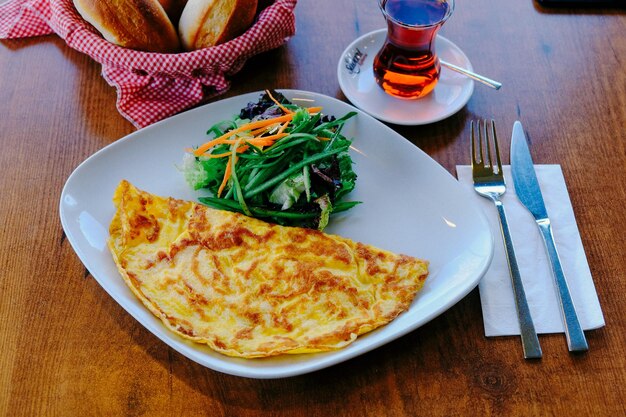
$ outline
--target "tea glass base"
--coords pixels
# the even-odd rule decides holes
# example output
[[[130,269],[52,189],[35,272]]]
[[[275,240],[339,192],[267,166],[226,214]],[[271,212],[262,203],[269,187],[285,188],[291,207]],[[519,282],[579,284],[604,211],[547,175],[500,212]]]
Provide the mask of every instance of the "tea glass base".
[[[422,99],[426,97],[433,92],[436,86],[437,82],[433,83],[429,87],[427,91],[422,91],[413,94],[409,93],[396,93],[390,88],[387,89],[377,82],[377,84],[384,93],[398,99],[407,100],[417,100]]]

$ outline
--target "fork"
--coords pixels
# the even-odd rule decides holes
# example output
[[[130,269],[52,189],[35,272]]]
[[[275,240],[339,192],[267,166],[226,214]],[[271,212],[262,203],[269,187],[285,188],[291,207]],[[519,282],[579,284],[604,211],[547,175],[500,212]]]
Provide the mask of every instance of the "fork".
[[[532,320],[519,270],[504,208],[500,198],[506,191],[506,186],[503,174],[494,121],[483,120],[482,127],[480,121],[470,123],[471,161],[474,189],[480,195],[493,201],[498,211],[505,252],[509,267],[518,319],[520,326],[523,351],[526,359],[543,357],[537,334]],[[493,141],[493,152],[489,142]]]

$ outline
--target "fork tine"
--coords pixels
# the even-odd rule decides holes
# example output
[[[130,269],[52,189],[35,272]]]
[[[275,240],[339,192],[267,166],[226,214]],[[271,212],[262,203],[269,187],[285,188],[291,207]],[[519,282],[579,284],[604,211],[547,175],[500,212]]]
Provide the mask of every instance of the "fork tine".
[[[502,171],[502,165],[500,155],[496,131],[495,120],[491,119],[491,128],[494,145],[495,152],[497,165],[498,173],[499,175]]]
[[[470,123],[470,136],[472,161],[472,165],[479,165],[484,167],[485,163],[484,154],[484,137],[483,133],[481,129],[481,120],[475,120],[477,121],[472,120]]]
[[[480,162],[482,166],[485,166],[484,149],[484,136],[483,132],[481,128],[481,121],[477,120],[478,141],[479,145]]]
[[[476,144],[475,131],[474,120],[470,120],[470,144],[471,160],[471,164],[473,168],[478,162],[476,158]]]
[[[487,164],[484,160],[482,165],[493,168],[491,147],[490,142],[490,136],[488,130],[488,124],[486,118],[482,124],[482,136],[484,139],[484,145],[486,152],[486,158]],[[481,143],[483,142],[481,139]]]

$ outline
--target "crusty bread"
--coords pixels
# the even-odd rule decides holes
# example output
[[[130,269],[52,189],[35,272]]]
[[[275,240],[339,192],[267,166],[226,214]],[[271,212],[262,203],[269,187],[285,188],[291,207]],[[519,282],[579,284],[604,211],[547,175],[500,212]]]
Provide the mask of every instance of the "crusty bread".
[[[161,5],[169,17],[174,27],[177,27],[179,19],[186,4],[188,0],[158,0]]]
[[[257,7],[257,0],[188,0],[179,21],[179,34],[182,45],[187,50],[194,50],[213,46],[230,40],[244,32],[253,22]]]
[[[180,50],[180,42],[176,31],[165,11],[158,0],[73,0],[75,7],[82,17],[91,24],[110,42],[123,47],[150,52],[172,53]]]

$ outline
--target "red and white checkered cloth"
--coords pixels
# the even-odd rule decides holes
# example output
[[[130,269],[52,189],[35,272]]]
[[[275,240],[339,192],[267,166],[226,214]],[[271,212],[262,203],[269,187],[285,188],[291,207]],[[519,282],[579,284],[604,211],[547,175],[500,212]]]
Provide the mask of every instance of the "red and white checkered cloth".
[[[280,46],[295,33],[295,22],[294,9],[298,0],[277,0],[261,12],[253,26],[240,36],[224,44],[195,51],[175,54],[148,53],[119,47],[104,40],[96,30],[82,19],[75,9],[71,0],[10,0],[0,5],[0,39],[29,37],[55,33],[62,38],[72,48],[88,55],[102,65],[102,74],[108,83],[117,89],[117,107],[120,113],[138,128],[143,127],[192,107],[227,91],[231,83],[227,78],[240,70],[248,58],[254,55]]]

